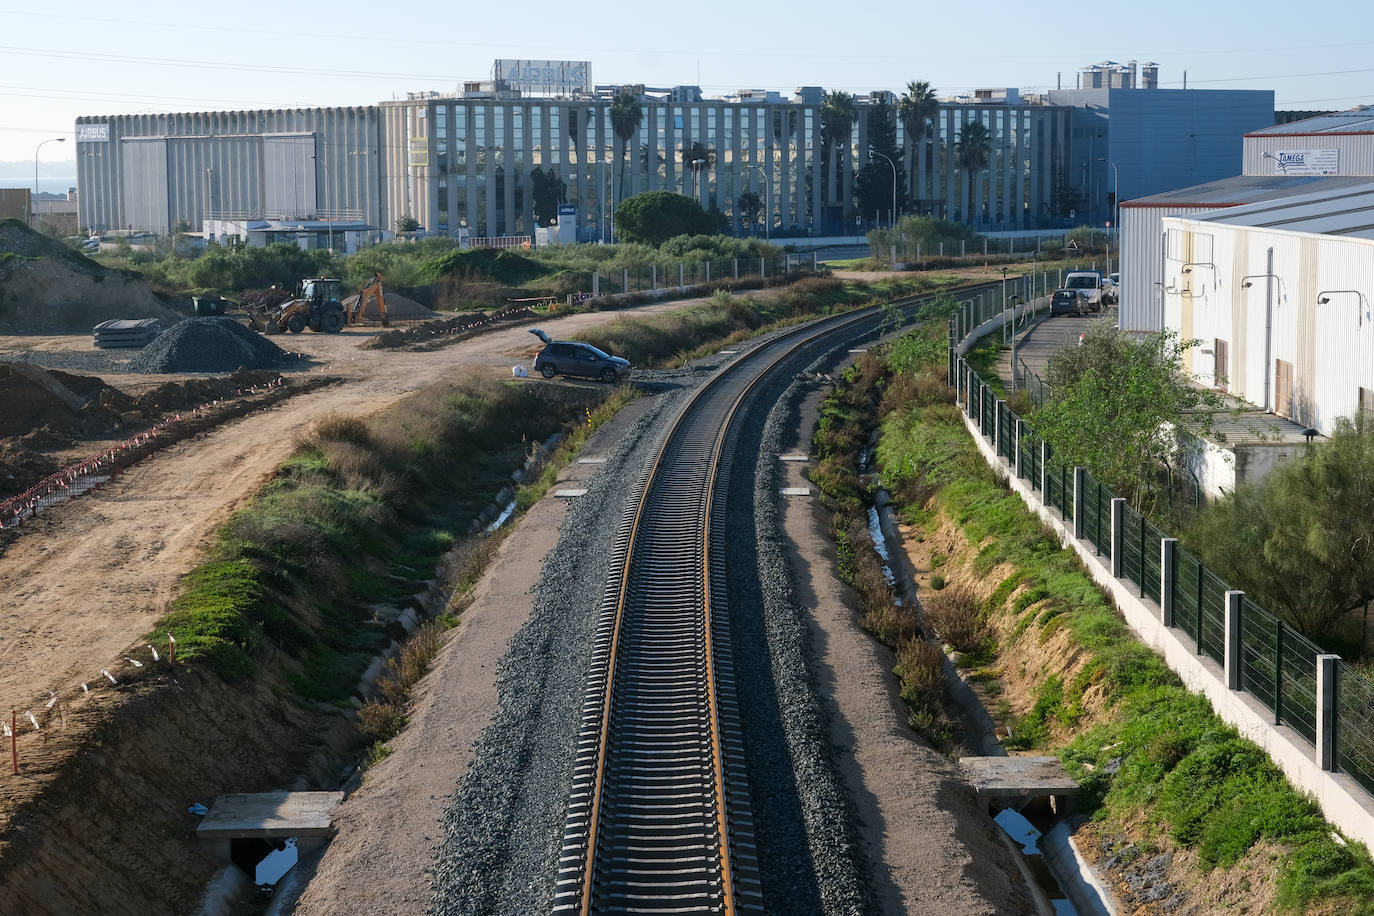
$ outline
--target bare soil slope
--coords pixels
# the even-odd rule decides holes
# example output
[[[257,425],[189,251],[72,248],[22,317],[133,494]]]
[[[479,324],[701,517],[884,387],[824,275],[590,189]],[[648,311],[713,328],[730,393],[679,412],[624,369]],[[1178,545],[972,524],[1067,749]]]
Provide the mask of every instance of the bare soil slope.
[[[0,333],[90,332],[96,323],[113,318],[157,318],[168,324],[183,317],[160,302],[143,281],[107,268],[53,240],[32,231],[16,219],[0,220]]]

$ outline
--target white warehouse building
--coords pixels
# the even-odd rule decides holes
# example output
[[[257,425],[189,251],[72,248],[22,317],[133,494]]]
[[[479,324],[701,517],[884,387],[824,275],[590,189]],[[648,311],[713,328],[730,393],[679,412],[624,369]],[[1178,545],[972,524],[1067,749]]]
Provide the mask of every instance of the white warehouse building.
[[[1165,289],[1164,220],[1170,216],[1191,216],[1273,202],[1322,190],[1334,193],[1360,185],[1374,177],[1374,106],[1367,106],[1273,126],[1243,134],[1242,175],[1121,202],[1121,329],[1148,333],[1164,327]]]
[[[1374,408],[1374,210],[1374,178],[1354,184],[1324,185],[1286,197],[1200,214],[1165,216],[1163,326],[1202,343],[1188,352],[1184,366],[1201,381],[1323,434],[1330,434],[1338,418]]]

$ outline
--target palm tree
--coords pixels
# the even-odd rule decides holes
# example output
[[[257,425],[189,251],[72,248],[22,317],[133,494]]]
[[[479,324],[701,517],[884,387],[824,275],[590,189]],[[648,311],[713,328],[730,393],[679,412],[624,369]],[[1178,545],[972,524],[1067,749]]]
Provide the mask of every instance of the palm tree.
[[[910,178],[908,186],[914,200],[918,198],[916,178],[917,160],[917,152],[925,138],[928,126],[939,114],[939,101],[931,84],[925,81],[910,81],[905,92],[898,101],[898,113],[904,127],[912,152],[909,160]]]
[[[835,195],[832,189],[834,179],[832,175],[831,160],[832,148],[842,143],[847,147],[841,165],[841,181],[851,159],[847,149],[852,133],[852,127],[857,115],[853,96],[840,90],[832,90],[824,95],[819,111],[822,139],[822,168],[823,180],[822,191],[823,199],[827,205]]]
[[[700,196],[698,183],[700,172],[704,170],[708,172],[716,165],[716,154],[712,148],[704,145],[699,141],[693,141],[691,145],[682,151],[682,160],[684,171],[690,167],[693,172],[693,188],[695,197],[700,201]],[[695,165],[699,161],[701,166]]]
[[[644,116],[642,104],[638,96],[628,90],[622,90],[619,96],[612,102],[609,111],[613,131],[621,143],[620,164],[620,196],[623,196],[624,166],[629,141],[640,127]]]
[[[955,155],[965,173],[966,179],[966,193],[964,211],[964,222],[973,225],[969,212],[972,206],[972,183],[975,174],[987,166],[991,145],[991,137],[988,128],[979,121],[968,121],[961,130],[954,148]]]

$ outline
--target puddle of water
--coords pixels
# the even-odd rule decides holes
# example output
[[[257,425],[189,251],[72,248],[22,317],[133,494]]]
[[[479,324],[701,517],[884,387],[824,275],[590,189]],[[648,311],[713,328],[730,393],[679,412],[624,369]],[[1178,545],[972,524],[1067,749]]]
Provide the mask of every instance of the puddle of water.
[[[868,528],[875,550],[883,561],[883,574],[888,585],[892,587],[896,585],[895,575],[890,567],[890,558],[882,531],[879,515],[877,509],[873,507],[868,507]]]
[[[513,499],[506,506],[494,521],[489,524],[484,530],[487,534],[493,532],[501,527],[512,515],[516,508],[516,503]]]
[[[1078,916],[1078,911],[1066,895],[1044,861],[1039,845],[1043,833],[1020,813],[1011,809],[1003,809],[994,819],[1007,835],[1022,846],[1022,853],[1025,857],[1035,881],[1050,900],[1058,916]]]

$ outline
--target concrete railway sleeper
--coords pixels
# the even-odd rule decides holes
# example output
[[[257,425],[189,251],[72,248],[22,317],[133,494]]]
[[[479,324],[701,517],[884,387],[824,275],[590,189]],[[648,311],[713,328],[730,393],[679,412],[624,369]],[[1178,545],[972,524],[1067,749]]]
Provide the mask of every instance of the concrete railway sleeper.
[[[733,455],[733,421],[764,379],[809,363],[820,353],[878,335],[890,313],[880,306],[815,322],[755,347],[704,385],[676,417],[624,514],[613,547],[611,570],[600,603],[555,890],[554,913],[760,912],[764,909],[731,656],[725,568],[726,492]],[[912,310],[930,298],[918,296],[894,304]]]

